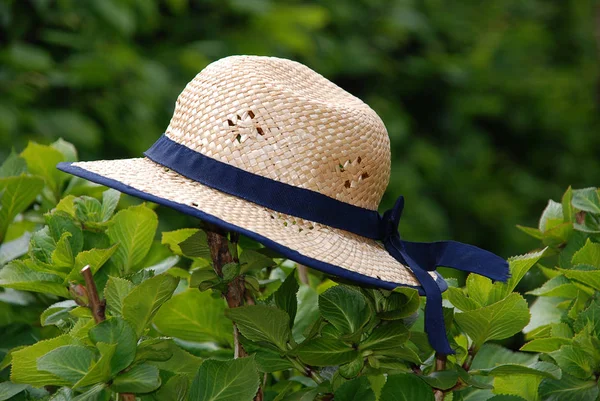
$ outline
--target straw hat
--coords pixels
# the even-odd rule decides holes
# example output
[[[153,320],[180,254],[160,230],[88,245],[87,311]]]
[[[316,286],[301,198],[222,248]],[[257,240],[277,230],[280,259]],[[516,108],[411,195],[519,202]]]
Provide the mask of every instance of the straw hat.
[[[232,56],[214,62],[199,73],[186,87],[177,99],[174,114],[164,134],[143,158],[119,160],[66,163],[59,165],[60,169],[135,196],[161,204],[248,236],[278,251],[286,257],[319,270],[364,284],[390,289],[401,285],[422,289],[420,281],[404,259],[393,256],[379,240],[379,228],[370,229],[366,235],[352,222],[328,223],[333,220],[360,215],[375,225],[382,221],[377,210],[390,176],[390,144],[386,129],[380,118],[368,105],[302,64],[274,57]],[[434,271],[428,271],[441,292],[448,287],[441,276]],[[327,213],[315,213],[312,209],[314,204],[329,208]],[[280,191],[288,194],[287,201],[279,198]],[[265,201],[264,192],[270,192]],[[320,216],[311,220],[308,216]]]

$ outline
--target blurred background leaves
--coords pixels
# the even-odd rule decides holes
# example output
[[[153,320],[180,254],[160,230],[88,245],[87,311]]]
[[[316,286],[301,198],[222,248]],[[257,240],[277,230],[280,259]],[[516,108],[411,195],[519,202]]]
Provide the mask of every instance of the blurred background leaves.
[[[211,61],[233,54],[254,54],[284,57],[302,62],[370,104],[384,120],[392,141],[392,178],[381,208],[389,207],[400,193],[407,197],[407,210],[400,230],[407,239],[428,240],[451,238],[476,244],[506,256],[526,251],[536,244],[513,228],[517,223],[532,226],[548,198],[559,199],[565,187],[597,186],[600,182],[600,156],[599,114],[598,9],[595,0],[490,0],[486,1],[398,0],[161,0],[0,0],[0,160],[6,158],[12,148],[23,149],[30,139],[47,144],[61,137],[76,144],[82,159],[137,157],[159,137],[168,124],[177,96],[189,80]]]

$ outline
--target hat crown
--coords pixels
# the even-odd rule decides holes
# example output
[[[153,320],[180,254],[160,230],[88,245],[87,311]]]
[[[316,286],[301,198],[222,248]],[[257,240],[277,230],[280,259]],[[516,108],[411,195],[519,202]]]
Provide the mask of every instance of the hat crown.
[[[254,56],[232,56],[214,62],[201,71],[186,87],[177,99],[174,114],[165,133],[169,138],[199,153],[257,175],[317,192],[346,203],[376,211],[389,180],[390,170],[390,150],[389,139],[385,126],[379,117],[368,105],[302,64],[284,59]]]

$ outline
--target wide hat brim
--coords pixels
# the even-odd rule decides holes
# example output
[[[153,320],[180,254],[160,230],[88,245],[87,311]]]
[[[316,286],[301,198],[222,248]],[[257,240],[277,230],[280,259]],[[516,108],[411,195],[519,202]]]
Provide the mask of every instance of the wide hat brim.
[[[363,285],[392,290],[400,285],[416,288],[423,294],[422,288],[410,269],[393,258],[379,242],[339,229],[277,212],[243,199],[212,188],[185,177],[147,158],[128,159],[70,163],[59,163],[58,168],[63,171],[136,197],[168,207],[231,231],[243,234],[278,252],[286,258],[331,275]],[[430,271],[442,291],[447,290],[447,284],[439,274]]]

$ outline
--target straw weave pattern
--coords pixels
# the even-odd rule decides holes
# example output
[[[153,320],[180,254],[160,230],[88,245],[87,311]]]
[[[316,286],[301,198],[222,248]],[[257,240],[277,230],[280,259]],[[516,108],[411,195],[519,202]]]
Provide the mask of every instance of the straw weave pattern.
[[[375,112],[366,104],[302,64],[293,61],[270,57],[234,56],[222,59],[208,66],[192,80],[178,98],[172,119],[166,131],[169,138],[200,153],[250,172],[292,185],[316,191],[338,200],[375,211],[390,179],[390,153],[389,138],[384,124]]]

